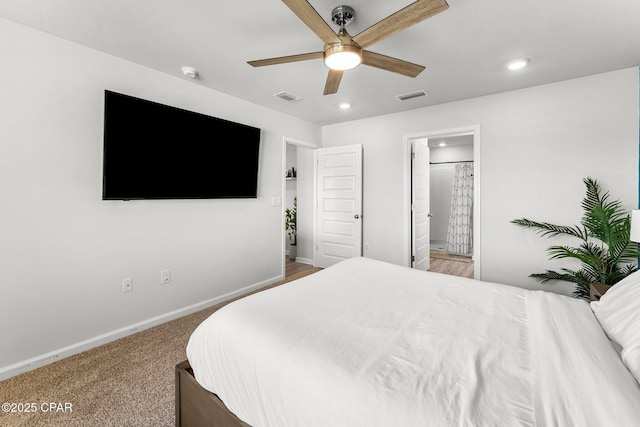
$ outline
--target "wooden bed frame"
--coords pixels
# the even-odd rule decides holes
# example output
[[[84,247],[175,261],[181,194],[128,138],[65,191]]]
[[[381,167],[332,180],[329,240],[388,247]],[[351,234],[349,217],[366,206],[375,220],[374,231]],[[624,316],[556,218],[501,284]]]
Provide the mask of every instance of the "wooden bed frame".
[[[208,391],[198,384],[193,374],[193,371],[188,361],[188,359],[176,365],[175,370],[176,381],[175,386],[175,413],[176,419],[175,423],[176,427],[252,427],[242,421],[225,406],[218,396]]]

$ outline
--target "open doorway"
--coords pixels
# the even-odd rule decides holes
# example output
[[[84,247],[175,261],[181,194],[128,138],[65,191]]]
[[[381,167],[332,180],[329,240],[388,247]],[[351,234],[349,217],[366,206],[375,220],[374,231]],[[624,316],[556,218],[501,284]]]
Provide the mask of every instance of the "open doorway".
[[[474,185],[473,174],[474,159],[473,134],[429,138],[428,144],[430,151],[429,179],[430,189],[429,193],[431,210],[430,215],[430,271],[465,277],[474,277],[473,243],[473,220],[474,208],[473,189]]]
[[[469,277],[480,278],[480,197],[479,126],[420,133],[405,137],[405,147],[407,151],[406,174],[407,186],[406,199],[408,264],[415,268],[421,268],[444,273]],[[424,215],[420,210],[423,203],[417,203],[415,193],[420,190],[424,199],[424,188],[416,188],[416,182],[427,182],[428,214]],[[416,163],[415,146],[423,144],[426,139],[428,148],[428,164]],[[425,239],[428,243],[429,262],[416,263],[416,259],[424,256],[424,251]],[[427,218],[426,222],[417,222],[415,218],[421,215]]]
[[[314,176],[313,151],[318,147],[310,143],[290,138],[284,136],[282,146],[282,237],[282,269],[284,278],[292,268],[297,268],[295,264],[305,264],[314,265],[313,240],[313,230],[314,194],[313,190]],[[296,228],[295,232],[296,246],[291,248],[290,231],[285,229],[285,213],[287,209],[294,209],[294,199],[296,212]]]
[[[285,189],[283,201],[285,209],[285,229],[286,237],[285,254],[290,261],[296,261],[297,255],[297,200],[298,192],[297,183],[298,167],[297,156],[298,148],[297,144],[287,143],[285,145]]]
[[[430,185],[430,253],[442,256],[462,257],[471,258],[473,254],[473,213],[474,209],[473,190],[473,167],[474,159],[472,134],[429,138],[428,144],[430,151],[429,181]]]

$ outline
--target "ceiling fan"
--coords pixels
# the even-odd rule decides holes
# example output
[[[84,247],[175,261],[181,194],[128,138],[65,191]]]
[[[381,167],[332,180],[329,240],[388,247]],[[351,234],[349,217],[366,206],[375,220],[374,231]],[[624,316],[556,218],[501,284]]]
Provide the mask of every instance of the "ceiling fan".
[[[344,71],[354,68],[361,63],[370,66],[412,77],[419,75],[426,67],[366,50],[364,49],[417,23],[448,9],[447,0],[418,0],[371,26],[353,37],[349,35],[345,28],[355,18],[355,11],[350,6],[338,6],[332,10],[332,21],[341,27],[337,34],[306,0],[281,0],[325,43],[323,51],[251,61],[247,63],[256,67],[323,58],[329,71],[324,90],[324,95],[333,94],[337,92]]]

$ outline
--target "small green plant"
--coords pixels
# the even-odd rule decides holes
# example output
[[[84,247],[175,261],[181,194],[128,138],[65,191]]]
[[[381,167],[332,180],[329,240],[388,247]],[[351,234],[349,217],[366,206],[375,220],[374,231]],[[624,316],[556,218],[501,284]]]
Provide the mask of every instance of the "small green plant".
[[[294,246],[297,244],[296,236],[297,224],[297,197],[294,197],[293,202],[293,208],[287,208],[285,211],[285,228],[288,232],[289,239],[292,243],[290,244]]]
[[[640,256],[636,245],[630,241],[630,216],[623,208],[620,201],[609,201],[609,192],[602,192],[598,182],[591,178],[585,178],[586,195],[581,204],[584,214],[579,225],[569,226],[559,226],[544,222],[538,222],[523,218],[510,221],[513,223],[526,228],[534,229],[540,236],[551,237],[562,235],[571,236],[580,240],[581,244],[577,247],[562,245],[551,246],[547,249],[550,259],[572,258],[581,261],[582,267],[578,270],[562,268],[560,273],[549,269],[544,273],[531,274],[530,277],[537,278],[542,284],[554,280],[567,281],[577,284],[573,296],[579,298],[589,298],[591,283],[613,285],[638,269],[637,260]]]

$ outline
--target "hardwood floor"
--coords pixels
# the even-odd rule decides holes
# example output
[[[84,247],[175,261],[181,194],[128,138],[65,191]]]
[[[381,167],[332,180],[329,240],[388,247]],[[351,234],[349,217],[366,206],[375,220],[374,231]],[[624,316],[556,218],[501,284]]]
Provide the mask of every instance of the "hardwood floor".
[[[472,259],[468,257],[446,254],[435,252],[431,252],[430,261],[430,266],[429,271],[447,274],[461,277],[474,278],[474,263]]]
[[[472,258],[453,255],[443,254],[435,252],[431,252],[430,263],[430,267],[429,271],[470,278],[474,278],[474,264]],[[285,274],[286,278],[315,268],[311,265],[293,261],[287,258],[286,261],[286,272]]]
[[[297,262],[290,260],[287,256],[286,260],[285,271],[285,278],[288,278],[294,275],[311,270],[316,269],[313,265]]]

